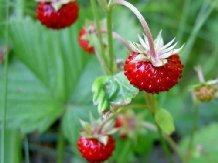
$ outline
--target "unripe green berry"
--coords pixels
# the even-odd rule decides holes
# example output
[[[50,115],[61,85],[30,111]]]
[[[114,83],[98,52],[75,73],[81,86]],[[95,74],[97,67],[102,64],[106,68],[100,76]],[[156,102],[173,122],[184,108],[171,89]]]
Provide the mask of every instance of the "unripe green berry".
[[[213,85],[203,84],[195,88],[195,96],[201,101],[206,102],[212,100],[214,98],[216,90],[214,86]]]

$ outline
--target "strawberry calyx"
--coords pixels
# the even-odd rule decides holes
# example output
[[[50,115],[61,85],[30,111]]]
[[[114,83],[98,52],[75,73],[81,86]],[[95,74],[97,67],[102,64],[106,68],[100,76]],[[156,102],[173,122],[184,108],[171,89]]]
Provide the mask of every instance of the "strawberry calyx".
[[[214,98],[217,91],[216,84],[218,83],[218,79],[214,80],[210,80],[206,82],[202,82],[198,84],[192,86],[191,89],[194,90],[194,93],[197,98],[201,101],[205,101],[204,102],[212,100]]]
[[[68,2],[73,2],[77,0],[35,0],[38,2],[51,3],[51,6],[56,10],[54,11],[58,11],[63,5],[70,3]]]
[[[132,50],[134,52],[138,54],[131,62],[148,61],[150,61],[151,62],[153,66],[157,67],[164,66],[167,62],[167,58],[169,58],[171,56],[180,52],[184,45],[177,49],[175,49],[175,47],[178,43],[179,42],[174,43],[175,39],[175,38],[173,39],[165,45],[163,39],[161,35],[161,31],[160,31],[157,37],[154,41],[154,43],[155,57],[152,53],[150,49],[149,42],[147,37],[144,33],[143,36],[145,37],[138,36],[139,40],[140,43],[130,42],[129,43]]]
[[[111,135],[118,131],[118,129],[116,128],[114,128],[114,121],[112,120],[108,120],[106,123],[100,119],[97,120],[93,118],[91,118],[91,122],[80,121],[83,127],[83,131],[79,134],[82,136],[89,139],[97,139],[97,140],[105,145],[107,144],[110,135]],[[103,123],[103,127],[102,125]]]
[[[115,126],[118,130],[118,134],[123,138],[129,138],[136,139],[138,135],[138,134],[142,134],[146,132],[145,128],[141,124],[143,123],[144,119],[144,115],[142,114],[137,114],[137,115],[132,111],[127,111],[126,113],[120,114],[118,115],[116,119]]]
[[[89,41],[90,37],[90,35],[97,35],[97,28],[95,22],[87,19],[84,26],[83,27],[83,28],[86,32],[87,34],[84,35],[83,34],[82,39],[87,40]],[[99,30],[104,31],[106,30],[106,19],[102,19],[104,20],[100,21],[100,27],[101,29]],[[106,41],[104,38],[103,40],[104,44]]]

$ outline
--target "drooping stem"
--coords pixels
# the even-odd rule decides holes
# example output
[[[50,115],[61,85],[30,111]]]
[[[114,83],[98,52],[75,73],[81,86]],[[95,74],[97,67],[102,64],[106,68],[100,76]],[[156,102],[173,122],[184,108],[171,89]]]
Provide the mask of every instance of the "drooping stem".
[[[193,123],[190,137],[187,150],[186,155],[185,155],[183,163],[188,163],[190,159],[190,153],[192,149],[194,141],[195,132],[197,127],[198,116],[199,108],[199,103],[200,105],[199,101],[196,100],[194,104],[194,112]]]
[[[136,7],[133,6],[133,5],[126,1],[122,0],[114,0],[110,5],[111,8],[116,5],[118,4],[123,5],[130,9],[137,17],[142,25],[147,36],[149,45],[150,47],[151,56],[154,58],[156,58],[156,54],[155,52],[153,40],[150,30],[146,21],[139,11],[138,11]]]
[[[9,36],[8,32],[9,30],[8,23],[6,23],[4,31],[5,31],[5,52],[4,69],[4,76],[3,93],[3,102],[2,107],[3,105],[2,114],[2,118],[1,116],[2,122],[2,127],[1,134],[2,132],[1,139],[1,162],[4,163],[5,161],[5,147],[6,129],[6,119],[7,103],[7,99],[8,81],[8,40],[9,40],[8,36]],[[8,22],[9,18],[9,0],[7,0],[6,3],[6,22]]]
[[[98,40],[100,45],[100,53],[96,53],[97,56],[102,66],[105,73],[107,74],[111,74],[112,72],[109,67],[108,61],[105,54],[104,45],[102,37],[100,22],[97,10],[96,0],[91,0],[93,15],[94,15],[96,27],[98,36]]]
[[[131,53],[132,51],[132,50],[128,43],[127,43],[125,39],[123,39],[120,35],[115,32],[113,32],[113,34],[114,38],[115,38],[121,42]]]
[[[170,151],[163,136],[163,134],[159,126],[155,120],[154,115],[155,117],[155,111],[157,110],[157,106],[155,105],[157,105],[153,95],[148,93],[145,93],[145,99],[150,109],[150,111],[154,119],[155,123],[160,139],[162,145],[165,153],[170,163],[173,163],[174,162]]]
[[[132,51],[132,49],[131,48],[125,39],[117,33],[116,32],[112,32],[113,37],[120,41],[131,53]],[[107,30],[101,30],[102,33],[107,33]]]

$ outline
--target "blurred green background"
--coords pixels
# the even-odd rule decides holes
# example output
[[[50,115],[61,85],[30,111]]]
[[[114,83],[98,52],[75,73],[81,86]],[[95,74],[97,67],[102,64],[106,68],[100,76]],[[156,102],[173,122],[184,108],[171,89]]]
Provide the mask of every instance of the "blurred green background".
[[[91,86],[94,80],[103,73],[95,56],[89,56],[78,45],[78,34],[86,19],[93,19],[90,0],[77,0],[80,7],[80,16],[76,23],[69,28],[58,31],[53,31],[43,26],[35,19],[37,2],[28,0],[9,0],[8,6],[5,0],[0,0],[0,47],[5,47],[8,38],[8,45],[12,50],[9,55],[8,76],[7,133],[5,140],[6,148],[0,150],[5,150],[6,156],[6,163],[20,163],[24,160],[28,162],[28,157],[32,163],[39,161],[48,163],[57,161],[58,141],[62,134],[57,130],[62,130],[65,138],[64,163],[72,162],[81,163],[85,162],[76,149],[76,143],[81,126],[79,119],[88,120],[89,110],[97,116],[96,108],[92,103],[92,97]],[[198,79],[194,67],[201,64],[206,80],[218,78],[218,0],[213,0],[139,0],[131,0],[130,2],[137,7],[147,21],[154,39],[161,29],[165,43],[176,37],[179,46],[186,44],[180,55],[184,66],[183,76],[178,85],[168,92],[162,93],[157,97],[160,106],[170,111],[175,121],[176,131],[172,136],[181,147],[185,149],[193,120],[193,114],[194,108],[190,89],[191,85],[198,83]],[[199,110],[198,131],[196,138],[195,146],[202,145],[210,157],[208,162],[208,157],[198,151],[193,152],[191,162],[213,163],[217,161],[218,143],[215,135],[217,135],[218,103],[217,98],[208,103],[202,103]],[[154,153],[158,153],[159,147],[159,141],[156,134],[149,132],[138,137],[138,143],[128,140],[123,140],[117,137],[117,148],[112,158],[107,162],[130,163],[146,162],[151,163],[165,163],[166,158],[161,152],[159,161]],[[137,35],[143,33],[143,29],[134,15],[126,7],[118,6],[113,9],[113,30],[129,41],[138,41]],[[126,50],[119,41],[114,40],[114,54],[117,58],[126,59],[128,55]],[[0,66],[0,115],[2,115],[4,90],[4,61]],[[132,103],[144,103],[143,93],[139,93]],[[103,19],[105,15],[104,11],[99,6],[99,16]],[[9,11],[9,20],[6,19],[6,11]],[[145,116],[146,120],[150,121],[150,116]]]

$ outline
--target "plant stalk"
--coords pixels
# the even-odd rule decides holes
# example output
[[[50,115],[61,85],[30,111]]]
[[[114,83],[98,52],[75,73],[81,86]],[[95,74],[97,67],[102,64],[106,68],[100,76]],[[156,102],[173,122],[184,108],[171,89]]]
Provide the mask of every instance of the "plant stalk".
[[[100,22],[97,10],[96,0],[91,0],[92,9],[93,15],[95,19],[95,21],[98,37],[99,42],[100,46],[100,53],[96,52],[96,54],[105,73],[106,74],[111,74],[112,72],[109,67],[108,64],[107,59],[105,53],[103,40],[101,30]]]
[[[176,154],[179,159],[182,160],[182,158],[180,154],[179,148],[172,138],[169,136],[163,133],[162,134],[164,138],[171,147]],[[142,125],[147,128],[157,132],[157,130],[158,130],[156,126],[152,124],[147,122],[143,122]]]
[[[25,163],[30,163],[29,154],[29,147],[27,134],[24,141],[25,157]]]
[[[143,27],[145,32],[148,39],[148,41],[150,48],[151,56],[154,58],[156,58],[156,54],[153,42],[152,34],[151,34],[150,30],[146,21],[142,15],[138,10],[136,7],[135,7],[130,3],[126,1],[122,0],[115,0],[110,4],[110,8],[111,8],[116,5],[121,4],[119,5],[123,5],[130,9],[136,16],[140,22]]]
[[[58,134],[58,149],[57,153],[58,151],[57,157],[58,155],[57,162],[58,163],[63,163],[64,153],[65,142],[64,135],[62,130],[62,126],[60,123]]]
[[[170,151],[165,140],[163,136],[163,134],[159,126],[155,120],[154,120],[155,122],[155,126],[156,124],[157,129],[161,142],[162,145],[166,155],[170,163],[173,163],[174,162]],[[154,118],[154,114],[153,113],[153,118]]]
[[[156,127],[161,141],[161,143],[163,147],[165,153],[170,163],[173,163],[174,162],[170,151],[163,136],[163,134],[159,126],[155,120],[154,115],[155,117],[155,112],[157,109],[157,105],[153,95],[148,93],[145,93],[145,97],[147,104],[150,108],[150,112],[152,113],[153,118],[155,122]]]
[[[187,150],[186,155],[185,155],[183,163],[188,163],[190,159],[190,153],[192,149],[194,141],[195,131],[196,133],[198,119],[199,107],[199,101],[195,101],[194,106],[194,112],[193,123],[190,137]]]
[[[108,45],[108,58],[110,70],[112,73],[113,75],[114,67],[114,61],[113,46],[113,38],[112,23],[112,9],[110,9],[106,11],[107,25],[107,29]]]

